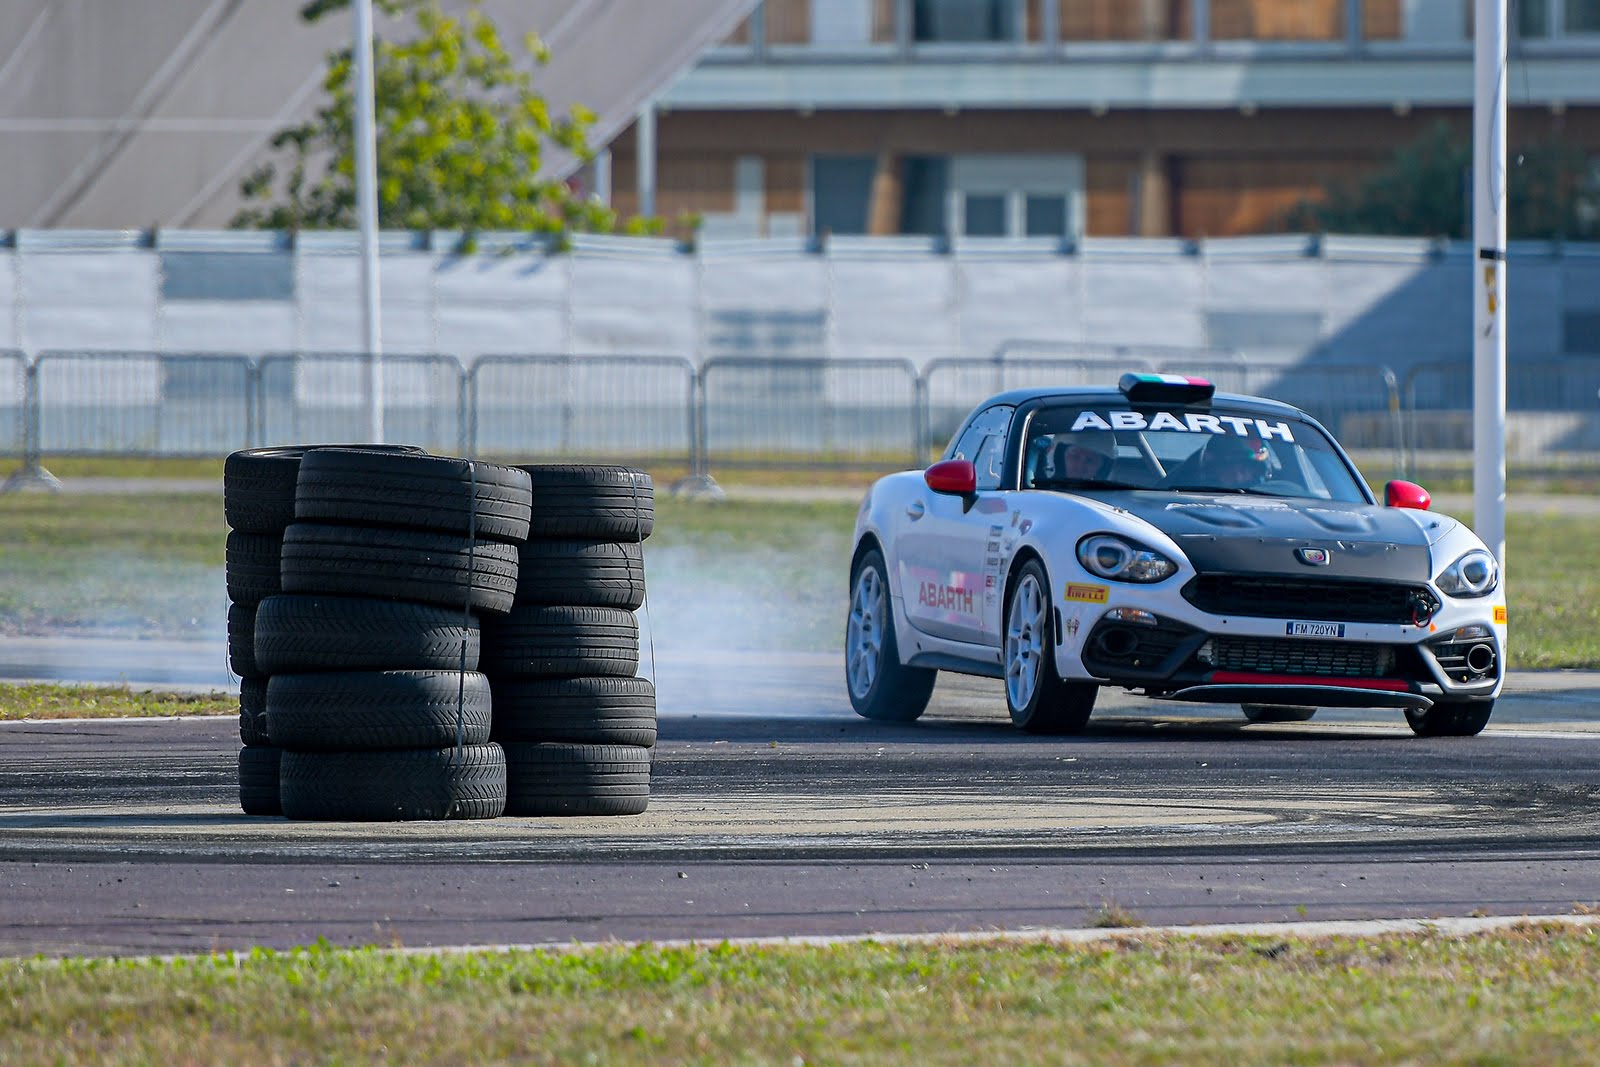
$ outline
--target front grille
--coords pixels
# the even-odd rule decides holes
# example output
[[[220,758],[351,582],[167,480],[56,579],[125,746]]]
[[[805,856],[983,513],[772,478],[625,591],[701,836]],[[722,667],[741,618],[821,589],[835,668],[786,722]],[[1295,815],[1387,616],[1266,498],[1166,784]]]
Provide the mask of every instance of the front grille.
[[[1203,574],[1190,581],[1182,590],[1184,597],[1197,608],[1210,614],[1312,620],[1406,624],[1414,625],[1427,620],[1438,608],[1438,601],[1426,586],[1366,581],[1337,581],[1267,576]]]
[[[1311,675],[1335,677],[1384,677],[1392,671],[1395,657],[1392,647],[1374,644],[1259,638],[1217,637],[1206,642],[1196,655],[1199,660],[1212,669],[1280,674]]]

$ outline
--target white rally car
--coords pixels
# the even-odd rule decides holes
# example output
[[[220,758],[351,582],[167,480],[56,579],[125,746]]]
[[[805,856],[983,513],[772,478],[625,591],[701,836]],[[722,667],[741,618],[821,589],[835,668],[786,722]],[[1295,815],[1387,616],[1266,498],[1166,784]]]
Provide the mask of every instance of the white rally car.
[[[1240,704],[1251,721],[1308,720],[1318,707],[1400,708],[1419,736],[1472,735],[1484,728],[1503,683],[1507,611],[1497,561],[1472,531],[1456,520],[1427,511],[1429,494],[1411,482],[1391,481],[1380,506],[1333,436],[1301,410],[1272,400],[1222,393],[1200,378],[1128,374],[1117,387],[1018,390],[991,397],[967,416],[939,463],[881,478],[864,498],[856,523],[846,644],[847,686],[854,709],[868,719],[910,721],[924,712],[938,670],[1002,678],[1012,721],[1027,731],[1059,734],[1084,727],[1101,686],[1121,686],[1160,699]]]

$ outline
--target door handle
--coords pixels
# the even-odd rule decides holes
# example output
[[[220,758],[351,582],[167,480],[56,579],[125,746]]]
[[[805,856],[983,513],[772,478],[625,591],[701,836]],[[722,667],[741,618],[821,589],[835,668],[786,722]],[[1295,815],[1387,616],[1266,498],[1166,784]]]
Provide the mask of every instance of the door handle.
[[[924,502],[919,500],[912,503],[906,510],[906,514],[908,518],[914,521],[919,519],[924,516],[926,510]]]

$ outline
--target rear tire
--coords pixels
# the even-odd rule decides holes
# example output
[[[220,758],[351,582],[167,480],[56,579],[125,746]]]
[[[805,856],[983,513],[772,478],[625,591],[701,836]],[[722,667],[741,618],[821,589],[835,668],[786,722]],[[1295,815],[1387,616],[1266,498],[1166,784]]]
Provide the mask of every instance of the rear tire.
[[[860,558],[851,576],[851,600],[845,644],[847,690],[854,710],[862,717],[876,721],[911,722],[920,717],[929,702],[937,674],[935,670],[902,665],[896,643],[892,604],[885,564],[881,552],[872,549]]]
[[[1459,737],[1474,736],[1483,730],[1492,714],[1494,700],[1476,702],[1436,702],[1427,710],[1405,709],[1406,719],[1414,734],[1420,737]]]
[[[1253,723],[1276,723],[1309,721],[1317,711],[1317,707],[1256,704],[1242,704],[1241,708],[1246,719]]]
[[[1007,598],[1004,655],[1007,706],[1014,724],[1027,732],[1041,734],[1067,734],[1082,731],[1092,713],[1099,689],[1098,683],[1063,681],[1056,668],[1052,602],[1047,575],[1038,559],[1029,559],[1019,571]]]

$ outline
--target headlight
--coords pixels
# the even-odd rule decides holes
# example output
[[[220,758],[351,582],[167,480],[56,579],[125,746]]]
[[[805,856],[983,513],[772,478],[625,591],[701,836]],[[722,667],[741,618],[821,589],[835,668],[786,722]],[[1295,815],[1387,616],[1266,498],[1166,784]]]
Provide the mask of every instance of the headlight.
[[[1159,553],[1135,542],[1107,534],[1096,534],[1083,538],[1076,547],[1079,562],[1091,573],[1110,580],[1141,583],[1151,583],[1161,581],[1177,571],[1176,564]]]
[[[1498,569],[1496,560],[1491,553],[1482,549],[1473,549],[1459,558],[1439,576],[1437,583],[1441,591],[1452,597],[1469,598],[1482,597],[1494,591],[1498,582]]]

